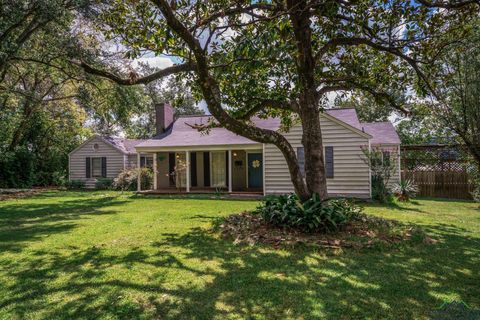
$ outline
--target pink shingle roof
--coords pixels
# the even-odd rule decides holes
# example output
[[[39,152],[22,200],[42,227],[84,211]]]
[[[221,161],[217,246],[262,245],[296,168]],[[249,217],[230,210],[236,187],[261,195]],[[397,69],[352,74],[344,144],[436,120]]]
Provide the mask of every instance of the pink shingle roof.
[[[258,142],[249,139],[236,134],[223,128],[212,128],[208,133],[202,133],[190,126],[196,125],[207,124],[211,116],[192,116],[190,117],[181,117],[176,120],[171,128],[167,132],[156,137],[145,141],[138,145],[138,147],[152,147],[150,146],[174,147],[210,145],[248,144],[258,144]],[[275,118],[264,119],[254,118],[253,121],[257,127],[266,129],[277,130],[280,126],[280,120]]]
[[[378,144],[400,144],[401,142],[399,137],[392,123],[390,122],[378,122],[374,123],[361,123],[362,127],[364,128],[365,132],[371,135],[370,143],[373,145]]]
[[[362,130],[357,114],[355,109],[351,108],[340,108],[336,109],[328,109],[324,111],[329,115],[334,117],[344,122],[357,129]]]
[[[134,139],[126,139],[115,137],[107,136],[103,136],[102,138],[124,153],[132,154],[136,154],[135,146],[144,141],[146,140]]]
[[[213,128],[208,133],[203,133],[191,127],[192,125],[207,124],[211,116],[188,116],[178,118],[166,132],[154,138],[137,142],[134,147],[176,147],[199,146],[232,145],[240,145],[259,144],[259,143],[238,135],[223,128]],[[345,109],[332,109],[326,110],[326,113],[351,126],[372,135],[371,144],[389,143],[399,144],[400,140],[397,135],[395,129],[391,123],[360,123],[355,109],[343,108]],[[279,130],[281,121],[277,118],[262,119],[258,118],[251,118],[255,125],[261,128],[273,130]]]

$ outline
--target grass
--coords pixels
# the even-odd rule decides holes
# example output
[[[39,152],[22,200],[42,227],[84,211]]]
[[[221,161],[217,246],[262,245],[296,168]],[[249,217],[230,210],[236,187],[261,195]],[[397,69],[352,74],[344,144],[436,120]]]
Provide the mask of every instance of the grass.
[[[412,203],[390,206],[366,205],[366,213],[422,226],[432,238],[439,239],[438,243],[336,252],[310,249],[287,249],[277,250],[260,246],[237,246],[221,240],[208,230],[214,221],[229,214],[252,209],[258,204],[254,201],[212,200],[207,198],[139,197],[129,193],[101,192],[49,192],[30,198],[0,202],[0,319],[310,319],[321,318],[344,319],[399,319],[426,318],[445,301],[463,301],[473,308],[480,308],[480,211],[472,202],[429,200],[417,200]]]

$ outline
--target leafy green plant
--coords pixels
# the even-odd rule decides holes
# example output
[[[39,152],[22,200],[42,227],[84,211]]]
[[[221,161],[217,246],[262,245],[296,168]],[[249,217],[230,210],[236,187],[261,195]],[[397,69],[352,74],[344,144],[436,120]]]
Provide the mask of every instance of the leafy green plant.
[[[480,186],[477,186],[472,193],[473,200],[480,203]]]
[[[362,150],[365,156],[364,159],[365,163],[369,166],[371,173],[372,195],[373,199],[381,203],[388,203],[393,200],[392,191],[389,186],[389,183],[391,178],[397,170],[397,166],[394,160],[398,158],[397,152],[390,150],[385,150],[379,147],[370,149],[364,148]]]
[[[477,169],[475,166],[471,166],[471,169],[469,173],[470,177],[470,182],[473,186],[473,190],[471,193],[473,200],[480,203],[480,168]]]
[[[137,179],[139,171],[137,168],[130,168],[124,170],[114,179],[113,184],[113,189],[124,190],[128,190],[133,191],[137,190]],[[146,167],[140,169],[141,181],[141,190],[150,190],[153,186],[153,173],[151,168],[144,168]]]
[[[410,199],[415,197],[419,191],[418,187],[414,182],[413,180],[409,179],[405,179],[394,185],[393,189],[392,190],[395,195],[399,201],[403,201],[405,202],[410,200]]]
[[[112,188],[113,186],[113,179],[109,178],[97,178],[95,185],[95,187],[96,189],[107,190]]]
[[[75,190],[84,189],[85,187],[85,181],[79,180],[71,180],[67,182],[66,186],[68,189]]]
[[[224,192],[222,187],[215,187],[215,191],[214,193],[216,198],[221,198],[221,197]]]
[[[389,203],[393,201],[392,192],[381,176],[376,176],[372,175],[371,184],[372,182],[372,199],[377,201],[381,203]]]
[[[257,209],[255,212],[261,215],[264,220],[273,225],[277,226],[295,228],[303,231],[310,232],[321,231],[332,232],[336,231],[361,213],[361,209],[351,201],[344,199],[333,199],[322,201],[317,194],[302,204],[296,195],[292,194],[290,195],[285,195],[268,197]]]

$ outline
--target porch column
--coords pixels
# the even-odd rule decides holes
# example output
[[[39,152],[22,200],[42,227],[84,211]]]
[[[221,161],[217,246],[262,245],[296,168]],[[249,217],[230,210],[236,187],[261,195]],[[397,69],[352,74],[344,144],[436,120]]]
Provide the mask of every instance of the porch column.
[[[154,174],[153,181],[153,189],[156,190],[157,190],[157,173],[158,169],[157,168],[157,152],[153,153],[153,176]]]
[[[186,192],[190,192],[191,177],[190,176],[190,151],[186,151]]]
[[[137,192],[140,192],[141,190],[141,157],[140,153],[138,151],[137,156],[137,172],[138,170],[137,179]]]
[[[232,150],[228,150],[228,192],[231,193],[232,191]]]

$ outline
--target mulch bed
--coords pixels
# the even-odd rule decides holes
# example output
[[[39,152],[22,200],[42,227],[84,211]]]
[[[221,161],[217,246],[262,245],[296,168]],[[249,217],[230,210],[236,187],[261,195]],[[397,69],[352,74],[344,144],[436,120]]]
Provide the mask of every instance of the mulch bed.
[[[37,194],[42,191],[44,190],[40,189],[0,189],[0,201],[4,200],[15,199],[25,198],[30,197]]]
[[[394,221],[379,218],[362,214],[359,218],[349,224],[344,226],[341,230],[335,233],[305,233],[295,229],[272,226],[264,221],[261,216],[247,212],[243,213],[229,216],[218,227],[222,238],[231,240],[236,244],[244,244],[248,245],[263,244],[269,245],[277,248],[303,245],[335,249],[348,248],[358,248],[371,247],[375,245],[390,245],[410,241],[414,238],[418,241],[426,243],[435,243],[435,240],[426,236],[421,229],[410,226],[406,226]]]

